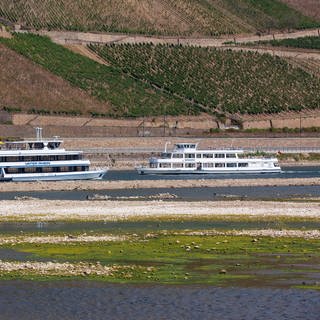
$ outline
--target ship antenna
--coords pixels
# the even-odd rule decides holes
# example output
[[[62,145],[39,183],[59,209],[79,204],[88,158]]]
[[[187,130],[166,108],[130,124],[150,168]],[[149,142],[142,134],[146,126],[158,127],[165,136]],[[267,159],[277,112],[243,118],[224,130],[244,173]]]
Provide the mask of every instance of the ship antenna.
[[[169,141],[168,140],[165,144],[165,149],[164,151],[166,154],[167,150],[167,145],[172,143]]]
[[[39,127],[34,128],[36,129],[36,137],[37,141],[42,141],[42,129],[43,128]]]

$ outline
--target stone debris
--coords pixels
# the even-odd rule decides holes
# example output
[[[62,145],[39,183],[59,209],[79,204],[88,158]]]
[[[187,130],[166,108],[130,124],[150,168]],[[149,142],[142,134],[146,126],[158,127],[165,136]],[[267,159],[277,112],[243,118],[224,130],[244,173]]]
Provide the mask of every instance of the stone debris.
[[[320,230],[285,230],[267,229],[262,230],[242,230],[236,231],[238,230],[222,231],[217,230],[197,231],[188,231],[176,232],[173,234],[177,235],[200,236],[218,236],[222,235],[229,236],[241,236],[264,237],[292,237],[308,239],[320,239]],[[256,242],[259,240],[255,238],[250,242]]]
[[[66,236],[22,236],[0,237],[0,245],[8,244],[31,243],[40,243],[44,244],[45,243],[49,244],[68,243],[91,242],[99,242],[120,241],[124,241],[130,238],[127,236],[100,235],[99,236],[73,235],[68,235]]]
[[[112,266],[104,266],[98,263],[94,264],[81,262],[73,264],[68,262],[61,263],[55,262],[29,262],[31,261],[23,262],[9,262],[0,260],[0,272],[20,272],[23,274],[27,274],[34,273],[40,275],[64,275],[68,276],[81,275],[95,275],[108,276],[112,274],[112,272],[116,271],[122,267]]]
[[[138,196],[118,196],[114,197],[112,196],[100,194],[95,194],[92,196],[87,196],[87,200],[97,201],[110,200],[162,200],[177,199],[178,197],[177,195],[168,193],[159,193],[154,195]]]
[[[201,201],[197,202],[152,200],[150,201],[74,201],[62,200],[12,201],[1,201],[1,206],[0,217],[1,221],[32,221],[36,222],[77,220],[86,221],[120,221],[124,220],[148,217],[156,218],[159,217],[177,218],[190,217],[206,217],[221,216],[225,217],[232,216],[261,217],[294,217],[315,218],[319,218],[319,203],[313,202],[285,202],[263,201]]]

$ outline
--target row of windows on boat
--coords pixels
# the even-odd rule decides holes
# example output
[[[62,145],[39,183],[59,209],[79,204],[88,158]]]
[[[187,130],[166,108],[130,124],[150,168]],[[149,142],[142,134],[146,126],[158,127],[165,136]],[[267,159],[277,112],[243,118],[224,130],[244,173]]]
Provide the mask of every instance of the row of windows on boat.
[[[229,167],[227,168],[243,167],[247,167],[250,165],[247,163],[201,163],[203,164],[189,163],[151,163],[150,166],[152,168],[202,168],[213,168],[213,167],[218,168]]]
[[[206,158],[237,158],[237,155],[234,153],[226,153],[228,154],[220,153],[215,153],[217,154],[209,153],[196,153],[198,154],[192,153],[163,153],[162,156],[162,158],[172,158],[177,159],[186,158],[188,159],[199,158],[197,159],[202,158],[208,159]]]
[[[88,171],[90,167],[86,166],[64,166],[60,167],[32,167],[14,168],[10,167],[8,168],[4,168],[4,170],[6,174],[13,174],[34,173],[50,173],[67,172],[71,172]]]
[[[83,155],[79,154],[75,154],[73,155],[52,155],[32,156],[4,156],[0,157],[0,162],[30,162],[49,161],[56,161],[77,160],[81,160]]]

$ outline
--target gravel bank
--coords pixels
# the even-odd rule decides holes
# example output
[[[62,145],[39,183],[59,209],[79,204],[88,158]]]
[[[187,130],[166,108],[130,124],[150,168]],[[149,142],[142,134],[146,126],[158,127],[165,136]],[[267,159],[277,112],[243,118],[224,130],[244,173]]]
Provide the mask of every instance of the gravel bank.
[[[97,221],[112,221],[129,219],[141,217],[186,216],[218,216],[235,215],[258,216],[277,216],[300,217],[319,217],[320,204],[307,202],[299,203],[292,202],[236,201],[221,201],[219,202],[207,201],[193,203],[187,202],[145,201],[68,201],[32,200],[27,201],[19,200],[15,201],[1,201],[1,206],[0,219],[3,221],[49,221],[70,220]]]

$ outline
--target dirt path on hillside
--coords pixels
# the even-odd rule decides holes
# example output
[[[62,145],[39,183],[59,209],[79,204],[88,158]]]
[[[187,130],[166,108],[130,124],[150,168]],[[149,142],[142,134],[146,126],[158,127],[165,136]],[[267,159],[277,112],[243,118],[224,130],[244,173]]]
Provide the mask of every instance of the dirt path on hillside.
[[[279,39],[295,38],[309,36],[320,36],[320,29],[311,29],[307,30],[281,33],[274,33],[263,35],[248,34],[246,35],[228,35],[217,38],[207,38],[180,37],[158,36],[136,35],[132,35],[104,33],[92,33],[57,31],[50,31],[42,30],[35,33],[49,36],[53,41],[62,44],[80,44],[85,45],[91,43],[99,44],[114,43],[132,43],[130,44],[139,43],[168,44],[173,44],[192,45],[206,47],[218,47],[225,46],[226,43],[231,42],[243,43]]]
[[[103,59],[96,54],[86,46],[80,45],[72,45],[68,44],[70,45],[65,45],[65,47],[76,53],[80,54],[89,58],[92,60],[104,65],[109,65],[106,60]]]

